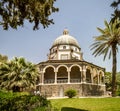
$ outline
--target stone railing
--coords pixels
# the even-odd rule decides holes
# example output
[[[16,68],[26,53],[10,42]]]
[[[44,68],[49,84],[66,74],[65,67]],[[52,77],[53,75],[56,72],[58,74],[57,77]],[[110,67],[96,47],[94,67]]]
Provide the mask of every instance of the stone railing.
[[[44,80],[44,82],[45,84],[54,83],[54,79],[46,79],[48,80]]]
[[[80,83],[81,82],[80,79],[71,79],[70,82],[73,83]]]
[[[53,79],[46,79],[48,80],[44,80],[44,84],[54,84],[55,82],[55,80]],[[60,79],[56,81],[58,82],[56,83],[68,83],[68,79]],[[70,79],[70,83],[80,83],[81,82],[80,79]]]
[[[56,81],[58,82],[56,83],[67,83],[68,81],[68,79],[61,79]]]

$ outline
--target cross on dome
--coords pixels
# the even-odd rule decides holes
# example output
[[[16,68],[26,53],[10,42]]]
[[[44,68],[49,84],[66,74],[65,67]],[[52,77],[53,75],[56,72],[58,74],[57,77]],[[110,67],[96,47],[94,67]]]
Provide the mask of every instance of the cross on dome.
[[[64,35],[68,35],[69,33],[68,29],[64,29],[63,34]]]

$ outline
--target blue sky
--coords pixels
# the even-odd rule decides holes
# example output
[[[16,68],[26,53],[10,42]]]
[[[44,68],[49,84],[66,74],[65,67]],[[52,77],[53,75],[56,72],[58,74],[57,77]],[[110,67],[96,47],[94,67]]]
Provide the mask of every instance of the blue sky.
[[[93,42],[94,41],[93,37],[98,35],[101,34],[97,31],[96,27],[104,28],[104,20],[110,21],[111,13],[113,13],[113,8],[110,7],[110,3],[111,4],[113,0],[57,0],[55,4],[55,6],[59,8],[59,12],[52,14],[50,18],[53,18],[55,23],[54,25],[50,25],[49,27],[45,29],[40,25],[40,29],[36,31],[32,31],[33,24],[28,24],[30,23],[26,22],[23,28],[18,28],[18,30],[9,29],[8,31],[4,31],[0,25],[0,53],[4,55],[6,55],[11,59],[15,56],[20,57],[20,56],[24,57],[29,61],[33,62],[34,63],[38,63],[42,61],[46,61],[47,59],[47,55],[51,46],[53,42],[58,36],[62,35],[64,29],[66,28],[69,30],[69,34],[77,39],[79,43],[83,53],[83,56],[84,60],[93,63],[102,67],[106,68],[106,71],[111,71],[112,67],[112,61],[107,59],[105,60],[107,61],[103,61],[103,56],[96,57],[96,58],[92,55],[92,51],[90,50],[90,46]],[[120,53],[118,53],[117,57],[118,61],[117,66],[117,71],[120,71]]]

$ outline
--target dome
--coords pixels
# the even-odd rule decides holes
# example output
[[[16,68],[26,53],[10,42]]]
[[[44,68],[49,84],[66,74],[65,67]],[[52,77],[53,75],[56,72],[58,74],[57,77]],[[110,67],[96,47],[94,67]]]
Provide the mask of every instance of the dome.
[[[78,43],[76,39],[73,37],[69,35],[69,32],[66,28],[63,32],[63,35],[62,35],[57,38],[56,39],[53,43],[52,47],[60,45],[73,45],[79,48],[80,48]]]

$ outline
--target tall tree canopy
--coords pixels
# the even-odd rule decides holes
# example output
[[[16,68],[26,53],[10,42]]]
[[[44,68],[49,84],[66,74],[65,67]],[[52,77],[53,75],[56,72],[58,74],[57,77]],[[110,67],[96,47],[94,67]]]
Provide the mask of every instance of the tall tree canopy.
[[[34,27],[33,28],[34,30],[39,28],[39,24],[42,24],[44,28],[48,27],[49,25],[54,23],[53,20],[54,19],[49,19],[49,16],[53,13],[58,11],[58,8],[56,8],[53,6],[55,1],[57,0],[0,0],[0,25],[2,25],[4,30],[10,29],[8,28],[10,27],[14,29],[17,29],[18,26],[23,26],[25,21],[26,20],[27,20],[31,23],[35,22],[34,23]]]
[[[116,79],[117,63],[117,57],[118,45],[120,45],[120,21],[119,19],[115,19],[117,20],[113,20],[115,21],[113,22],[108,23],[107,21],[103,22],[105,23],[105,29],[98,28],[97,27],[98,31],[102,34],[100,35],[96,37],[95,36],[95,41],[92,45],[91,51],[92,50],[94,50],[93,55],[97,56],[102,55],[104,55],[104,61],[107,55],[109,55],[109,59],[110,58],[112,54],[112,66],[113,64],[112,71],[112,96],[116,96]]]
[[[112,7],[116,10],[114,10],[114,14],[112,14],[112,17],[111,22],[114,22],[115,19],[118,18],[120,19],[120,11],[119,7],[120,3],[120,0],[116,0],[112,2],[111,7]]]
[[[14,92],[18,92],[22,90],[20,89],[27,89],[27,88],[29,89],[35,87],[37,79],[38,79],[39,75],[39,71],[37,67],[35,66],[37,65],[31,64],[33,63],[27,61],[23,58],[19,58],[15,57],[13,60],[9,61],[6,63],[1,64],[0,71],[0,88],[2,88],[8,90],[12,90]]]

